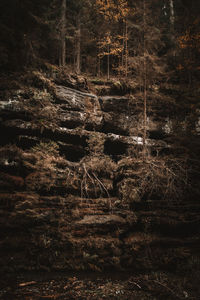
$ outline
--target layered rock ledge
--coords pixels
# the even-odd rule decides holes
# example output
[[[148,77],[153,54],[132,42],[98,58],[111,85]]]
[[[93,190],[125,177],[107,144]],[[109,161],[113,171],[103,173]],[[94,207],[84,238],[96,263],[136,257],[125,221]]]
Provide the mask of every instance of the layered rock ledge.
[[[162,106],[154,106],[153,112],[149,112],[147,133],[148,137],[145,142],[147,160],[143,158],[144,143],[143,138],[142,103],[135,97],[128,95],[96,96],[95,94],[54,83],[53,89],[29,88],[13,89],[8,98],[4,97],[0,100],[1,136],[0,161],[1,170],[0,175],[0,208],[1,242],[0,259],[3,270],[13,271],[18,270],[90,270],[100,271],[111,268],[122,270],[152,270],[170,268],[182,268],[199,257],[199,229],[200,221],[198,216],[200,209],[199,201],[195,198],[187,200],[187,178],[185,162],[186,147],[171,141],[177,137],[172,125],[174,120],[167,116],[160,117]]]

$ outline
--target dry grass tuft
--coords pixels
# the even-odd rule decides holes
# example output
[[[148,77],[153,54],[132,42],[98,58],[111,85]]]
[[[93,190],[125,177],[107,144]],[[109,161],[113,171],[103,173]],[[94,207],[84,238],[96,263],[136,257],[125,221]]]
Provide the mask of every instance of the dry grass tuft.
[[[105,195],[109,197],[109,190],[112,189],[112,180],[114,176],[114,173],[116,169],[116,165],[110,158],[110,157],[104,155],[100,156],[94,155],[95,156],[90,156],[86,157],[82,160],[80,165],[79,170],[81,181],[81,197],[89,197],[88,190],[93,189],[96,195],[100,192],[101,196]]]
[[[187,170],[186,162],[184,160],[171,158],[152,157],[148,157],[144,160],[126,158],[122,160],[119,164],[119,175],[123,176],[122,180],[119,184],[119,192],[122,199],[137,202],[144,197],[150,199],[155,198],[171,200],[180,199],[188,185]]]

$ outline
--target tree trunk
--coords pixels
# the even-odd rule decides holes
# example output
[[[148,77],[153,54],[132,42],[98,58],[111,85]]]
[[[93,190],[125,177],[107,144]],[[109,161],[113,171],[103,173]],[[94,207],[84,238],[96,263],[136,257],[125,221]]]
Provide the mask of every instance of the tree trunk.
[[[127,78],[128,74],[128,31],[127,20],[125,20],[125,49],[126,47],[125,52],[125,59],[126,57],[125,64],[125,74]]]
[[[66,43],[65,39],[66,35],[66,0],[62,0],[61,11],[61,52],[59,62],[60,66],[63,66],[64,68],[66,61]]]
[[[174,26],[175,20],[174,5],[174,0],[169,0],[170,10],[170,17],[169,15],[170,21],[171,37],[172,45],[173,43],[174,47],[176,42],[175,39],[175,35]],[[174,64],[175,62],[175,58],[176,54],[175,47],[174,48],[174,49],[172,53],[173,54]]]
[[[100,40],[99,38],[98,51],[98,74],[99,78],[101,74],[101,63],[100,50]]]
[[[76,68],[77,74],[80,74],[81,70],[81,28],[80,15],[78,15],[77,20],[77,54],[76,61],[77,65],[76,63]]]
[[[170,0],[170,19],[171,29],[173,32],[174,28],[175,17],[174,14],[174,0]]]
[[[124,21],[123,23],[123,35],[122,44],[123,42],[122,46],[122,50],[121,65],[121,73],[123,76],[124,72],[124,57],[125,43],[125,36]]]
[[[143,80],[144,89],[143,98],[144,103],[143,120],[144,124],[143,135],[143,152],[144,158],[146,155],[146,144],[147,126],[147,70],[146,53],[146,38],[145,34],[146,30],[146,0],[143,0],[143,11],[144,9],[143,16],[143,24],[144,36],[143,53],[143,57],[144,61],[143,72],[144,79]]]
[[[110,77],[110,47],[108,44],[108,48],[107,63],[107,78],[109,81]]]
[[[102,76],[101,75],[101,60],[99,56],[98,58],[98,77]]]

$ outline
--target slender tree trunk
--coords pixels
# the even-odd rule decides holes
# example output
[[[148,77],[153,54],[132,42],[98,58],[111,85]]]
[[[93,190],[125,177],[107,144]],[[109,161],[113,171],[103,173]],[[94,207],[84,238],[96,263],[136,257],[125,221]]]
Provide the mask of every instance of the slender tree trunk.
[[[110,77],[110,47],[108,43],[108,48],[107,63],[107,78],[109,81]]]
[[[188,65],[188,87],[191,88],[192,82],[192,67],[191,69],[190,65]],[[188,53],[187,57],[188,55],[188,60],[191,61],[193,61],[193,52],[189,46],[188,49]]]
[[[101,64],[100,51],[100,40],[99,38],[98,52],[98,74],[99,78],[101,74]]]
[[[126,47],[125,52],[125,74],[127,78],[128,72],[128,31],[127,20],[125,20],[125,49]]]
[[[122,59],[121,68],[122,66],[121,70],[122,76],[124,73],[124,56],[125,42],[125,35],[124,22],[123,23],[123,37],[122,42],[123,40],[122,51]]]
[[[101,74],[101,59],[102,58],[98,57],[98,75],[100,78]]]
[[[170,20],[171,36],[171,40],[173,45],[175,45],[175,37],[174,30],[175,20],[174,5],[174,0],[169,0],[170,10],[170,17],[169,15]],[[174,63],[175,63],[175,59],[176,53],[175,48],[174,46],[173,55],[174,59]]]
[[[66,35],[66,0],[62,0],[61,11],[61,52],[59,60],[59,64],[64,67],[66,62],[66,43],[65,39]]]
[[[143,0],[143,11],[144,9],[143,16],[143,26],[144,34],[143,51],[143,58],[144,62],[143,71],[143,79],[144,91],[143,95],[144,101],[143,121],[144,123],[143,140],[143,155],[146,156],[146,144],[147,126],[147,70],[146,53],[146,33],[145,35],[146,27],[146,0]]]
[[[77,20],[77,53],[76,64],[77,62],[76,68],[77,74],[80,74],[81,68],[81,28],[80,15],[78,15]]]
[[[174,0],[168,0],[170,1],[169,5],[170,3],[170,18],[171,30],[174,31],[174,24],[175,20],[174,9]]]

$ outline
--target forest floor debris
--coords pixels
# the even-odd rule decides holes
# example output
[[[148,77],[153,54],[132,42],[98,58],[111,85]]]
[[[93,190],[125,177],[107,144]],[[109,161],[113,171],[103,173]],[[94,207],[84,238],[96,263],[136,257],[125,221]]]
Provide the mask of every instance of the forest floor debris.
[[[64,274],[66,273],[58,274],[28,274],[18,275],[6,282],[1,281],[0,295],[0,299],[4,300],[15,299],[39,300],[40,299],[68,299],[72,300],[103,299],[116,299],[129,300],[133,299],[144,300],[158,300],[189,299],[193,300],[198,299],[199,289],[192,280],[174,276],[176,275],[165,273],[158,273],[134,275],[111,273],[96,273]],[[28,281],[33,278],[35,280]]]

